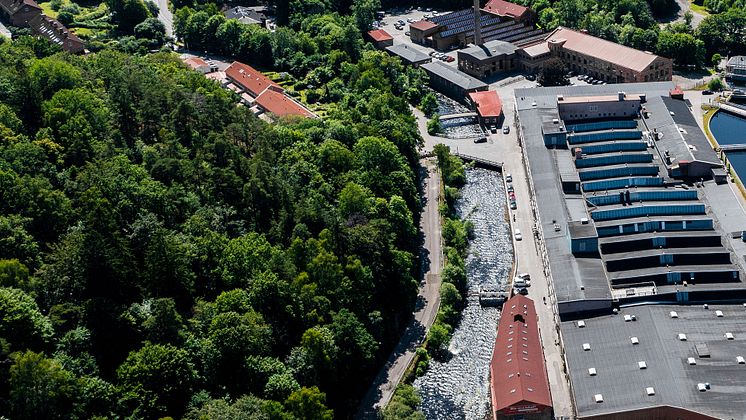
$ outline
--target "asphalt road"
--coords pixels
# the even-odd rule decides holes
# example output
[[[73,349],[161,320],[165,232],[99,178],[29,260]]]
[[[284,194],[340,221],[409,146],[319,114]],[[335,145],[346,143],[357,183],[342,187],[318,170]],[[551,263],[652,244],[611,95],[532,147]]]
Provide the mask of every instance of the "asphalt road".
[[[157,4],[159,8],[159,12],[158,19],[164,24],[166,31],[166,36],[169,37],[173,36],[173,16],[168,6],[168,0],[156,0],[156,4]]]
[[[440,216],[438,206],[440,190],[440,177],[433,159],[424,159],[420,162],[426,169],[428,174],[424,187],[425,200],[421,221],[421,229],[424,235],[424,245],[423,256],[426,266],[424,280],[420,286],[414,316],[387,362],[381,369],[359,407],[355,419],[378,419],[377,411],[387,405],[391,399],[406,370],[414,358],[416,349],[424,340],[429,329],[436,317],[440,301],[439,291],[441,282],[442,250]]]

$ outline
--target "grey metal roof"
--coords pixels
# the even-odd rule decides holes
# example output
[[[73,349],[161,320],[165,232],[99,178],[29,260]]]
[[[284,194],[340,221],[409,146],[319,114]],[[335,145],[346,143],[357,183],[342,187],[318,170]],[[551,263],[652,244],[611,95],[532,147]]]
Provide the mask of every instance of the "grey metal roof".
[[[742,68],[746,69],[746,56],[732,56],[734,57],[730,57],[727,63],[727,66],[734,66],[738,68]]]
[[[397,56],[409,63],[419,63],[431,60],[431,57],[417,49],[409,46],[405,44],[397,44],[385,48],[387,52]]]
[[[568,223],[568,230],[572,239],[577,238],[582,238],[593,237],[597,236],[597,232],[593,221],[589,221],[588,223],[582,223],[578,221],[572,221]]]
[[[485,89],[489,86],[487,84],[452,67],[438,61],[439,62],[432,62],[421,65],[421,68],[430,73],[447,80],[465,90]]]
[[[466,48],[458,52],[459,55],[463,55],[470,56],[477,60],[485,60],[503,55],[510,55],[514,54],[518,48],[511,43],[498,40],[494,40],[492,41],[488,41],[481,45],[470,45]]]
[[[699,306],[658,305],[648,305],[635,307],[623,308],[619,314],[585,319],[585,328],[578,328],[575,322],[562,322],[561,327],[570,376],[579,417],[603,414],[664,405],[676,406],[721,418],[743,418],[746,411],[746,365],[738,365],[735,358],[740,355],[746,357],[746,311],[742,305],[710,305],[708,311]],[[705,343],[711,354],[711,358],[699,358],[695,350],[696,343]],[[700,393],[695,386],[705,382],[711,383],[711,389]],[[624,322],[624,314],[636,315],[637,321]],[[655,396],[646,396],[646,387],[654,387]],[[594,394],[603,394],[603,403],[595,403]],[[734,334],[735,340],[726,340],[723,335],[728,331]],[[678,333],[685,333],[688,341],[678,341]],[[689,366],[687,357],[694,357],[697,365]],[[588,368],[596,368],[597,375],[589,376]],[[647,369],[639,369],[639,361],[646,361]],[[677,311],[678,319],[670,318],[669,311]],[[583,343],[590,343],[590,352],[582,349]],[[638,337],[639,344],[633,345],[630,337]],[[725,316],[718,318],[714,310],[721,310]]]
[[[651,256],[657,256],[665,254],[711,254],[728,252],[724,247],[720,246],[721,247],[701,247],[679,248],[658,248],[610,254],[604,254],[603,259],[606,261],[610,261],[641,258]]]
[[[709,163],[716,166],[722,165],[709,142],[697,124],[686,102],[668,97],[650,97],[645,106],[650,115],[645,121],[650,131],[660,133],[657,143],[658,150],[669,152],[671,157],[676,161],[692,161],[696,160]]]

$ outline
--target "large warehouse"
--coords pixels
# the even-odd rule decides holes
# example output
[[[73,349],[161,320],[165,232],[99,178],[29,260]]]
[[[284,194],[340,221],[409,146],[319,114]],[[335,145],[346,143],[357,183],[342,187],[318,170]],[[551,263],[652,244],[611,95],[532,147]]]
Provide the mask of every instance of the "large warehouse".
[[[561,322],[561,333],[578,419],[679,419],[739,418],[746,410],[746,370],[741,369],[739,356],[746,357],[746,314],[746,299],[743,277],[746,244],[739,236],[746,228],[746,214],[729,185],[715,182],[723,165],[696,123],[687,100],[672,98],[673,82],[521,89],[514,91],[519,123],[517,129],[530,175],[532,198],[538,221],[536,234]]]

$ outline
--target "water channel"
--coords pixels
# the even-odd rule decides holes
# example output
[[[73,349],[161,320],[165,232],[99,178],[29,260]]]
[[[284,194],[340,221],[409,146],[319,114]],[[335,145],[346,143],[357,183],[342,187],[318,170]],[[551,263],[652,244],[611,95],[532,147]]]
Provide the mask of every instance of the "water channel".
[[[746,119],[741,117],[721,110],[715,113],[710,121],[710,130],[717,141],[719,145],[738,144],[746,144]],[[746,181],[746,151],[733,151],[726,152],[727,162],[731,165],[742,181]]]
[[[493,349],[499,312],[497,308],[481,308],[477,296],[471,296],[463,313],[462,321],[454,333],[448,349],[452,356],[449,361],[439,362],[432,360],[426,374],[414,381],[414,385],[418,390],[422,399],[421,408],[427,419],[449,419],[480,420],[489,417],[490,400],[488,378],[490,361]],[[482,286],[506,285],[513,260],[513,254],[509,228],[505,212],[506,197],[500,173],[476,167],[467,171],[467,182],[456,205],[459,215],[473,223],[475,238],[471,241],[466,264],[469,292],[476,292]]]
[[[445,121],[442,124],[445,137],[455,139],[465,139],[479,137],[485,135],[479,125],[474,122],[472,118],[458,118]],[[471,110],[462,104],[438,92],[433,91],[435,94],[439,105],[438,110],[439,115],[443,115],[456,114],[470,112]]]

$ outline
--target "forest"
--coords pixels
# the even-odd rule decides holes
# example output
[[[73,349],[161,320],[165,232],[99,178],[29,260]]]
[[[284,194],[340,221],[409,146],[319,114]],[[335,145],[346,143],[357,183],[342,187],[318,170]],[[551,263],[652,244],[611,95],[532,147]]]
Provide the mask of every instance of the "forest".
[[[0,43],[0,412],[14,419],[146,418],[229,419],[348,418],[411,315],[419,272],[419,136],[408,102],[420,100],[423,75],[385,54],[363,46],[357,25],[348,25],[354,44],[329,43],[322,33],[307,33],[301,40],[311,51],[319,89],[330,93],[325,119],[284,120],[272,126],[255,117],[231,92],[184,66],[173,52],[136,56],[108,49],[85,56],[64,55],[44,41],[24,36]],[[269,45],[273,58],[282,57],[283,45],[274,39]],[[329,25],[343,25],[347,18],[331,16]]]

